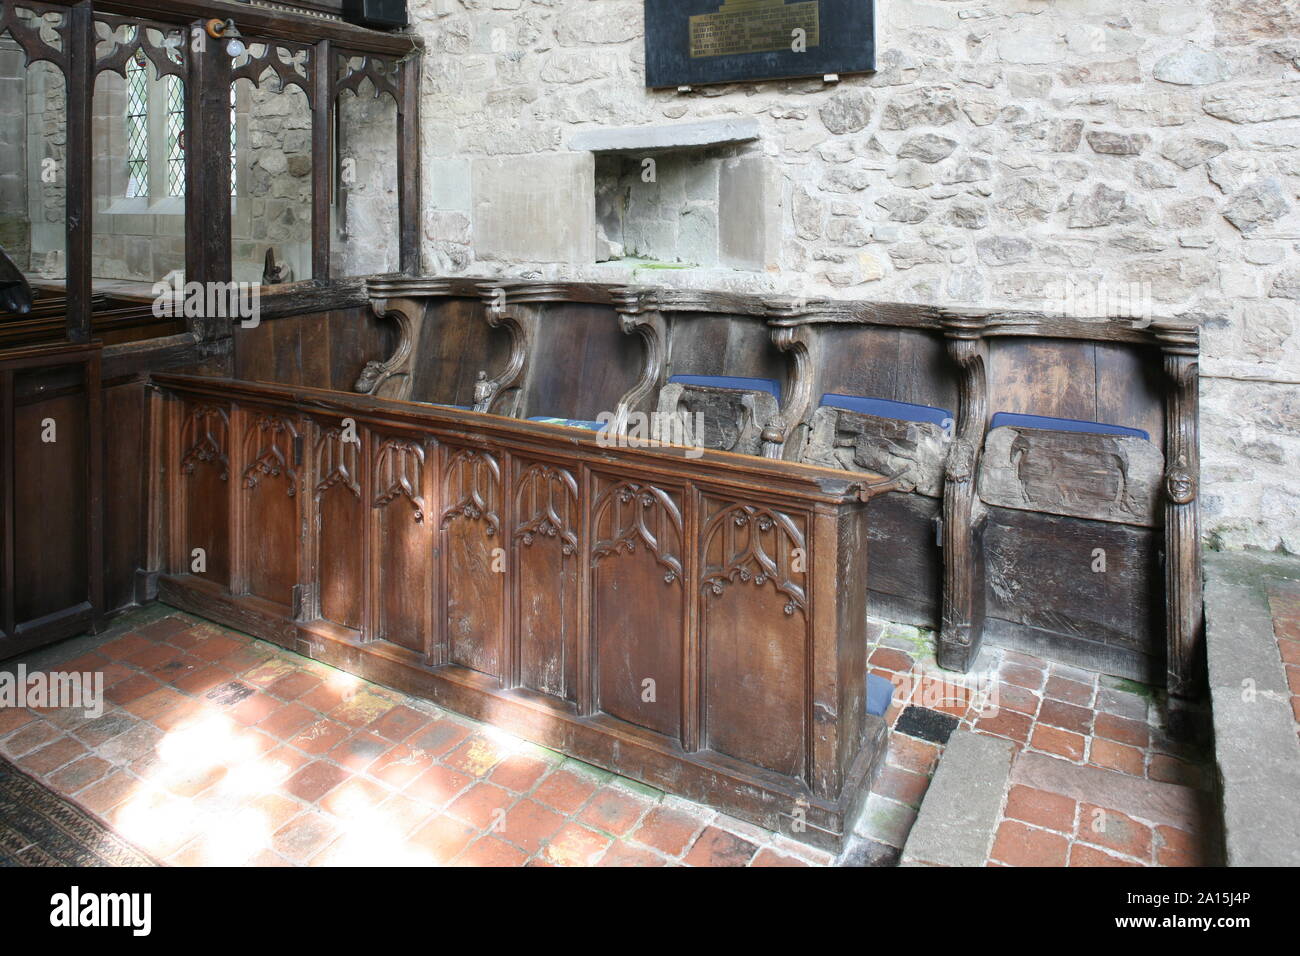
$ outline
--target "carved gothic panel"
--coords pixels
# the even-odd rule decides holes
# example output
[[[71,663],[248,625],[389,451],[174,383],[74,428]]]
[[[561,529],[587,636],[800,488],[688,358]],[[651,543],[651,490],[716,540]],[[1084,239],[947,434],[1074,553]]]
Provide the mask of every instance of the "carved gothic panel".
[[[592,620],[596,650],[597,684],[601,711],[670,736],[681,735],[682,672],[685,643],[682,549],[683,529],[680,492],[637,482],[600,479],[601,489],[592,516],[593,551]]]
[[[502,473],[500,464],[494,455],[477,449],[444,447],[440,529],[445,593],[445,652],[449,661],[495,676],[501,677],[502,643],[506,625],[505,600],[506,543],[501,532]]]
[[[385,438],[379,442],[375,457],[373,488],[375,492],[374,507],[385,508],[392,502],[399,499],[405,499],[413,510],[414,521],[423,522],[425,507],[422,476],[425,459],[425,451],[421,443],[393,438]]]
[[[710,748],[767,769],[794,776],[803,774],[806,766],[808,631],[806,597],[807,569],[806,519],[761,506],[705,499],[707,518],[702,533],[703,590],[700,620],[705,667],[703,686],[706,721],[704,737]],[[761,724],[767,732],[756,735],[749,728]]]
[[[425,519],[427,483],[426,448],[422,442],[375,434],[372,497],[373,540],[372,545],[372,583],[375,605],[376,637],[427,655],[430,651],[431,595],[436,583],[433,549],[433,522]]]
[[[320,614],[327,620],[355,630],[361,630],[364,587],[363,561],[365,553],[364,520],[361,484],[361,443],[354,430],[322,425],[315,442],[313,462],[315,519],[318,536],[316,561]]]
[[[575,699],[579,593],[578,588],[578,563],[579,495],[577,482],[569,469],[538,462],[521,464],[515,484],[514,534],[516,574],[512,582],[518,623],[518,679],[522,686],[563,698]]]

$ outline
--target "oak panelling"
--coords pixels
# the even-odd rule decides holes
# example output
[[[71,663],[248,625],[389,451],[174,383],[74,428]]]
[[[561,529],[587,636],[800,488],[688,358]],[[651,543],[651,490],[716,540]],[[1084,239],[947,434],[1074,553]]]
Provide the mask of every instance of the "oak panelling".
[[[1159,652],[1163,616],[1160,597],[1159,530],[1107,522],[1055,516],[991,507],[984,533],[988,615],[1069,638],[1057,643],[1056,655],[1074,650],[1077,662],[1112,674],[1121,666],[1125,676],[1155,679],[1159,673],[1134,673],[1135,663]],[[1052,561],[1043,561],[1044,554],[1053,554]]]
[[[145,418],[145,390],[142,382],[132,381],[104,389],[105,503],[105,606],[110,612],[136,603],[136,571],[147,566],[145,471],[148,461],[146,440],[148,433]]]
[[[503,650],[510,637],[507,627],[505,577],[508,542],[503,532],[504,522],[502,484],[503,463],[497,454],[454,445],[441,446],[440,531],[439,555],[445,604],[442,643],[446,660],[498,678],[503,677]]]
[[[243,495],[244,540],[240,550],[244,558],[242,577],[248,593],[281,605],[292,606],[297,583],[301,533],[297,495],[301,492],[302,442],[300,425],[290,416],[246,408],[240,411],[246,430],[243,436],[243,468],[238,493]]]
[[[876,559],[872,561],[869,580],[871,615],[887,620],[935,629],[939,625],[943,571],[943,556],[939,541],[938,522],[942,514],[942,500],[910,493],[890,492],[873,500],[869,506],[870,518],[868,534]]]
[[[433,511],[431,447],[426,439],[371,430],[368,435],[372,465],[371,501],[373,529],[370,556],[374,636],[428,656],[432,645],[432,594],[436,582],[433,543]]]
[[[86,521],[88,428],[85,389],[38,401],[35,394],[22,394],[42,388],[48,372],[42,369],[18,372],[15,377],[16,406],[14,410],[14,529],[15,575],[14,610],[17,623],[32,621],[88,600],[89,589],[85,543],[88,533]],[[43,440],[48,421],[54,424],[54,441]]]
[[[234,376],[245,380],[336,389],[350,391],[366,362],[386,358],[395,347],[396,333],[392,323],[380,319],[366,306],[264,319],[253,328],[244,328],[237,322],[232,324]]]
[[[787,359],[771,342],[767,327],[760,321],[738,321],[726,315],[706,314],[675,314],[671,316],[667,375],[689,374],[696,375],[722,375],[773,379],[781,385],[783,396],[787,391]]]
[[[1019,339],[993,341],[989,347],[989,413],[1005,412],[1096,421],[1097,404],[1095,347],[1094,343]]]
[[[705,495],[702,500],[702,576],[701,639],[704,661],[703,695],[705,719],[703,738],[713,750],[794,777],[804,777],[807,770],[809,630],[805,569],[808,558],[807,516]],[[754,725],[765,728],[762,734],[753,733]]]
[[[592,637],[594,644],[598,710],[673,738],[682,734],[683,674],[686,648],[683,535],[683,493],[682,488],[622,479],[597,473],[593,478],[592,539]]]
[[[349,435],[338,422],[318,422],[315,430],[312,474],[316,531],[316,578],[320,617],[356,631],[362,630],[366,584],[364,575],[368,548],[365,525],[366,504],[363,498],[363,462],[361,429],[354,425]]]
[[[1158,349],[1098,343],[1096,347],[1097,375],[1097,421],[1120,424],[1145,430],[1156,447],[1163,450],[1165,433],[1164,397],[1166,390]]]
[[[480,370],[491,377],[508,362],[510,338],[506,330],[491,327],[485,319],[485,303],[476,297],[433,300],[426,307],[426,332],[419,338],[419,353],[415,356],[411,396],[413,401],[470,406],[474,404],[474,385]]]
[[[232,549],[229,502],[230,494],[231,406],[206,402],[187,402],[181,407],[180,446],[175,453],[179,466],[180,498],[177,524],[181,540],[175,551],[181,569],[229,589],[231,583]],[[194,550],[202,548],[204,553],[204,571],[194,571]]]
[[[958,398],[955,372],[941,336],[923,331],[866,326],[828,325],[816,328],[819,360],[815,368],[816,378],[813,394],[814,404],[826,393],[865,396],[947,409],[956,414]]]
[[[510,680],[515,684],[563,699],[577,700],[577,672],[580,595],[579,590],[579,537],[581,530],[578,483],[571,470],[546,462],[516,459],[512,552],[514,566],[511,593],[515,606],[515,640],[517,667]]]
[[[1143,429],[1163,452],[1163,395],[1165,390],[1156,348],[1050,339],[1036,340],[1012,337],[989,342],[989,413],[1007,412],[1094,421]]]
[[[540,333],[529,364],[521,417],[540,416],[593,420],[602,412],[613,414],[621,397],[637,383],[642,367],[641,345],[621,331],[617,312],[608,306],[576,303],[549,303],[542,306],[520,306],[540,309]]]

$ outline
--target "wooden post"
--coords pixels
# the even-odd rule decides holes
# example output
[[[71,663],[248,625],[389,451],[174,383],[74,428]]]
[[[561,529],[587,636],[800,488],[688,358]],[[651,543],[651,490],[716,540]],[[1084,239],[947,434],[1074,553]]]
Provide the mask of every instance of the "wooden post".
[[[418,52],[400,62],[398,82],[398,169],[400,269],[405,275],[417,275],[421,266],[419,219],[420,199],[420,128],[419,117],[420,71],[421,61]]]
[[[186,282],[230,282],[232,278],[230,133],[230,91],[232,67],[223,42],[207,37],[202,20],[192,24],[188,56],[189,78],[185,91],[185,115],[187,144],[185,213],[186,217]],[[220,338],[231,333],[228,320],[210,318],[198,332],[203,339]],[[192,31],[202,31],[201,51],[195,51],[197,34]]]
[[[324,39],[316,43],[312,56],[311,71],[313,92],[311,97],[312,115],[312,280],[324,280],[330,277],[330,264],[334,161],[335,57],[330,40]]]
[[[1171,731],[1180,736],[1195,736],[1201,722],[1196,701],[1203,699],[1204,628],[1202,596],[1202,562],[1198,505],[1199,481],[1199,333],[1197,328],[1156,322],[1151,327],[1162,349],[1164,370],[1169,381],[1165,402],[1166,420],[1164,500],[1164,556],[1167,671]]]
[[[941,627],[937,651],[938,664],[947,669],[967,671],[978,653],[983,637],[984,601],[980,530],[974,518],[977,473],[987,422],[987,390],[982,318],[945,313],[941,318],[950,356],[959,368],[959,418],[945,473],[942,536],[944,570]]]

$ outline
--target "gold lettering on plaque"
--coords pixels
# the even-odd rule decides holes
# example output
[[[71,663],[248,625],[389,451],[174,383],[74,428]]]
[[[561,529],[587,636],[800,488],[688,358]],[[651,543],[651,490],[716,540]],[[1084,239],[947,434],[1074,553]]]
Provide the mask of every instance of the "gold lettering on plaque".
[[[690,57],[695,58],[749,53],[791,51],[795,29],[803,29],[808,49],[819,45],[819,0],[787,3],[782,0],[725,0],[717,12],[689,17]]]

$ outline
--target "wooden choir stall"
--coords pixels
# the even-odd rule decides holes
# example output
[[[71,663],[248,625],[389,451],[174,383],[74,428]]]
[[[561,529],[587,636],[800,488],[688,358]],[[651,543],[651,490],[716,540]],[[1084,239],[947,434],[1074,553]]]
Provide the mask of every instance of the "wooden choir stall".
[[[149,392],[151,567],[161,599],[604,767],[819,845],[839,847],[881,758],[886,734],[865,667],[867,614],[936,628],[942,665],[966,671],[989,639],[1110,673],[1168,685],[1177,714],[1196,699],[1200,599],[1195,513],[1195,328],[1176,323],[1086,322],[1031,314],[845,302],[803,302],[616,286],[381,276],[366,283],[371,308],[286,316],[234,334],[227,375],[152,374]]]

